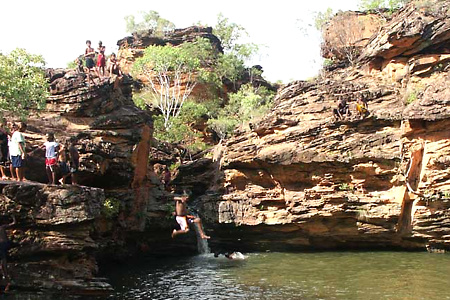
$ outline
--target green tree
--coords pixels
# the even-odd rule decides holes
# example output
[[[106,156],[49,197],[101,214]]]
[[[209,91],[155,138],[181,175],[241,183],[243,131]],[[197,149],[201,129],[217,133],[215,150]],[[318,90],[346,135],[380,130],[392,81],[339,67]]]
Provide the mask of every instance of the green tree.
[[[258,44],[250,43],[240,43],[240,39],[249,36],[244,27],[233,22],[219,13],[217,22],[213,29],[213,34],[217,36],[220,40],[225,53],[219,56],[215,70],[219,78],[223,79],[226,78],[234,82],[236,81],[245,69],[245,65],[259,50]]]
[[[326,24],[330,21],[335,13],[333,12],[332,8],[329,7],[325,12],[316,12],[314,18],[314,24],[316,29],[320,31],[322,31],[322,30]]]
[[[217,133],[218,137],[222,139],[231,134],[235,127],[240,124],[255,120],[265,114],[269,109],[271,107],[274,96],[274,92],[269,91],[264,87],[255,88],[250,84],[242,85],[238,92],[230,94],[228,104],[221,110],[216,118],[211,118],[208,122],[209,128]]]
[[[133,66],[133,72],[142,74],[147,78],[153,93],[153,102],[160,111],[164,120],[164,128],[168,130],[171,126],[171,119],[178,116],[184,103],[189,97],[196,84],[203,80],[211,80],[209,64],[212,56],[213,50],[209,41],[205,39],[199,38],[195,41],[190,43],[184,43],[177,47],[169,46],[150,46],[146,48],[142,57],[137,59]]]
[[[169,32],[173,31],[175,28],[175,24],[166,19],[160,17],[159,13],[155,11],[150,11],[148,12],[140,12],[141,17],[142,21],[140,22],[136,22],[136,17],[133,15],[129,15],[124,18],[126,23],[126,31],[131,34],[135,32],[139,33],[144,32],[151,30],[155,36],[162,36]]]
[[[360,0],[358,7],[362,10],[376,10],[386,8],[390,10],[394,10],[398,9],[402,7],[411,0]]]
[[[16,49],[6,55],[0,53],[0,114],[7,112],[11,112],[22,118],[26,117],[29,113],[29,109],[41,109],[45,107],[46,99],[48,95],[48,83],[45,77],[44,68],[45,62],[42,56],[30,54],[23,49]]]

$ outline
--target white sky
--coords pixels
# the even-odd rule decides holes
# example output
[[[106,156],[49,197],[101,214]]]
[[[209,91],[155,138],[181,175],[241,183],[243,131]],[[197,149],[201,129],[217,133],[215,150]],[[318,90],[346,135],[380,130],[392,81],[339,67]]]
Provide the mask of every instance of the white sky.
[[[273,82],[280,80],[286,83],[292,80],[305,79],[316,75],[321,65],[318,33],[310,27],[306,36],[300,28],[302,25],[313,24],[313,12],[324,11],[330,6],[334,10],[356,10],[358,0],[315,0],[311,1],[279,0],[272,1],[250,0],[229,0],[225,1],[203,0],[127,0],[123,1],[83,0],[74,1],[52,0],[11,0],[2,2],[0,17],[1,38],[0,51],[6,53],[18,47],[24,48],[30,53],[43,55],[49,67],[66,67],[68,62],[84,52],[86,39],[90,39],[96,49],[99,39],[106,46],[107,54],[117,51],[117,41],[128,35],[125,31],[124,16],[129,15],[138,15],[140,11],[157,11],[161,17],[170,20],[180,29],[199,22],[213,26],[216,22],[217,16],[220,12],[231,21],[244,27],[250,35],[250,42],[262,45],[260,53],[251,63],[263,65],[265,79]]]

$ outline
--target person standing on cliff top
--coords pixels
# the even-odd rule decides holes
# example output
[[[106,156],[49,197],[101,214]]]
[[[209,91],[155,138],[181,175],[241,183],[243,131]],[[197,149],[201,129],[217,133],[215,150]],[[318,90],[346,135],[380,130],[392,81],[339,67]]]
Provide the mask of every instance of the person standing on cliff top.
[[[25,146],[25,140],[22,133],[26,128],[26,123],[21,123],[20,130],[18,124],[12,123],[12,134],[9,145],[9,149],[11,161],[11,174],[14,178],[14,171],[17,177],[16,180],[19,181],[24,181],[24,161],[26,157]]]
[[[195,223],[197,224],[200,236],[203,239],[210,239],[210,237],[204,234],[202,223],[200,218],[188,214],[187,207],[188,195],[182,195],[184,196],[174,198],[176,202],[175,205],[175,214],[177,223],[179,224],[181,229],[179,230],[174,229],[172,233],[172,239],[176,236],[181,234],[185,234],[189,232],[189,224]]]
[[[102,41],[99,41],[98,53],[97,62],[97,73],[102,76],[105,76],[105,68],[106,64],[105,51],[106,49],[104,45],[103,47]]]
[[[10,278],[7,267],[7,257],[8,251],[10,247],[10,243],[6,232],[6,229],[16,224],[16,220],[14,215],[12,216],[13,222],[8,224],[4,224],[0,226],[0,254],[1,268],[3,276],[7,281],[7,284],[4,291],[8,292],[10,285]]]
[[[86,73],[87,73],[88,82],[92,82],[94,85],[95,83],[90,73],[92,69],[94,72],[98,72],[97,71],[95,68],[94,57],[95,59],[95,52],[94,48],[91,47],[91,41],[87,39],[86,44],[87,48],[85,50],[85,54],[84,54],[87,71]]]

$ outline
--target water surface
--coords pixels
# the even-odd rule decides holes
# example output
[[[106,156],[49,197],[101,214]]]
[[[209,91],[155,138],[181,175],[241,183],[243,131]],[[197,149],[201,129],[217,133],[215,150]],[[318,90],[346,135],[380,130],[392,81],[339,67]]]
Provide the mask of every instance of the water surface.
[[[426,300],[441,299],[450,299],[450,256],[446,254],[412,253],[406,252],[324,252],[322,253],[274,253],[250,254],[245,261],[234,261],[223,258],[214,258],[212,254],[185,258],[171,258],[152,260],[137,264],[114,268],[108,271],[111,282],[117,291],[109,299],[193,299],[197,300],[210,299],[338,299],[384,299],[401,300],[422,299]]]

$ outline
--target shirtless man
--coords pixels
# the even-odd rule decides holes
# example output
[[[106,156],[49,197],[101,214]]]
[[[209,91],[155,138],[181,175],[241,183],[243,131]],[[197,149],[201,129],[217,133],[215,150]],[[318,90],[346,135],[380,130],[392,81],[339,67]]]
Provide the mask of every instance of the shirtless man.
[[[9,224],[5,224],[0,226],[0,252],[1,268],[3,275],[3,277],[7,280],[7,284],[5,288],[5,292],[9,291],[10,283],[10,277],[8,273],[7,266],[7,255],[10,244],[9,240],[6,233],[6,229],[16,224],[16,220],[14,216],[12,216],[13,222]]]
[[[172,238],[180,234],[185,234],[189,232],[189,226],[188,224],[192,223],[196,223],[198,227],[201,239],[210,239],[210,237],[206,235],[203,230],[201,219],[192,215],[188,215],[187,208],[188,195],[184,195],[180,197],[175,197],[176,204],[175,205],[175,210],[176,220],[179,225],[181,229],[179,230],[174,229],[172,233]]]

